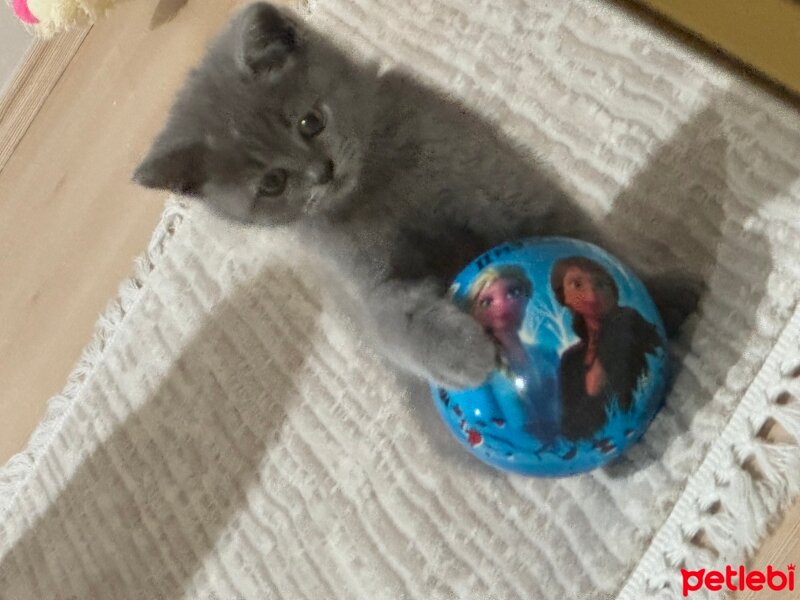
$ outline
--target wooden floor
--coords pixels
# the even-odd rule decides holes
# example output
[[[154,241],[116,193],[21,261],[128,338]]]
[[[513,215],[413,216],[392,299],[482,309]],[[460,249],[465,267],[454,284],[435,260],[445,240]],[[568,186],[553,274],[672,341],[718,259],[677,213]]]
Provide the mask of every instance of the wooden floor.
[[[151,30],[150,26],[157,0],[124,2],[84,37],[74,56],[0,172],[0,279],[3,283],[0,310],[0,461],[20,450],[42,416],[46,399],[59,392],[108,301],[116,295],[118,283],[130,274],[134,258],[143,252],[162,211],[165,194],[141,189],[129,182],[131,174],[164,120],[170,101],[189,67],[197,60],[210,36],[240,1],[222,0],[206,3],[199,11],[192,2],[171,21]],[[1,123],[4,136],[11,135]]]
[[[745,63],[753,66],[788,89],[800,94],[800,61],[794,57],[800,56],[800,2],[789,0],[685,0],[635,0],[652,8],[683,26],[731,53]]]
[[[75,44],[78,49],[51,90],[27,129],[17,130],[17,138],[0,139],[0,151],[5,143],[7,162],[0,161],[0,279],[3,283],[0,310],[0,463],[22,449],[44,412],[46,400],[61,390],[106,303],[116,295],[118,283],[130,274],[133,258],[142,253],[163,208],[164,194],[142,190],[129,183],[130,174],[163,121],[171,99],[187,70],[200,54],[208,38],[242,0],[218,0],[202,3],[202,10],[191,0],[171,21],[150,29],[158,0],[123,3]],[[800,562],[800,507],[798,503],[761,550],[754,566],[771,564],[784,569],[787,562]],[[778,598],[774,593],[737,595],[738,600]],[[182,4],[181,0],[161,0],[165,3]],[[25,101],[38,105],[34,97]]]

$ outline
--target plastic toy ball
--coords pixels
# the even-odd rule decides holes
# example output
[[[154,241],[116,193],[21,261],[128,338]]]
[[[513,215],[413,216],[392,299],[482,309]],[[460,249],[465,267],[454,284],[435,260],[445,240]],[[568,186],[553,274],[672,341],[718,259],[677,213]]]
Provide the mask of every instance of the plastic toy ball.
[[[482,325],[498,348],[498,367],[479,388],[456,391],[432,386],[434,401],[442,418],[462,444],[479,459],[498,468],[533,476],[564,476],[588,471],[612,461],[640,438],[662,404],[666,386],[667,350],[664,328],[656,308],[640,280],[615,258],[594,245],[564,238],[540,238],[501,245],[475,259],[456,278],[451,289],[452,299]]]

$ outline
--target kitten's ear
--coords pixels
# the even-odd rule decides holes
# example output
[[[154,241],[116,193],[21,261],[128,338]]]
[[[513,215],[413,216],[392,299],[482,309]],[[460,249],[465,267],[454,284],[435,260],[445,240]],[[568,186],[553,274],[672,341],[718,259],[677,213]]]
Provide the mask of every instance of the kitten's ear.
[[[283,13],[270,4],[259,2],[249,6],[240,14],[238,30],[240,36],[237,60],[241,69],[248,75],[254,75],[265,72],[277,74],[286,66],[292,53],[297,49],[298,43],[296,27]]]
[[[134,181],[148,188],[163,189],[189,196],[199,196],[207,177],[206,164],[206,147],[200,142],[192,142],[167,145],[157,140],[148,155],[136,170],[133,176]]]
[[[295,26],[280,10],[265,2],[257,2],[245,8],[239,17],[239,47],[238,60],[240,68],[248,75],[255,75],[266,72],[277,74],[284,68],[298,45],[297,30]]]

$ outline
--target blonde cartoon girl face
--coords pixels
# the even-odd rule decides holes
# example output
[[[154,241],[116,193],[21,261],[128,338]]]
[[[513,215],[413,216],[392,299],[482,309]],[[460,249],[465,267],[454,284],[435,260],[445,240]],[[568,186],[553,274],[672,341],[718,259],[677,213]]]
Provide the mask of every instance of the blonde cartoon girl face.
[[[503,333],[509,333],[518,331],[522,324],[528,299],[524,284],[513,278],[505,277],[500,277],[484,286],[476,296],[473,302],[472,313],[475,319],[488,331],[496,335]]]

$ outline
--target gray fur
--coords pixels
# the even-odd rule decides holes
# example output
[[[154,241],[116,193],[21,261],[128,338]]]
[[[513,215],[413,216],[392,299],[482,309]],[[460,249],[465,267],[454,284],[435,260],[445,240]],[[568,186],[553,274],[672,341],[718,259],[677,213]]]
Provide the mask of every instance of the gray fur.
[[[481,252],[501,242],[537,234],[561,234],[593,240],[597,237],[586,219],[563,192],[556,178],[533,156],[500,135],[494,127],[468,110],[397,70],[379,74],[374,64],[358,62],[285,12],[259,2],[240,13],[214,43],[177,98],[166,126],[134,177],[145,186],[172,190],[196,197],[226,217],[260,226],[289,225],[330,253],[359,288],[368,310],[367,327],[385,355],[401,368],[449,387],[478,385],[495,365],[494,345],[472,318],[458,310],[445,296],[451,277]],[[325,128],[319,135],[308,140],[300,134],[298,122],[314,108],[324,116]],[[259,196],[259,189],[272,188],[277,180],[264,177],[276,168],[286,172],[286,190],[278,196]]]

